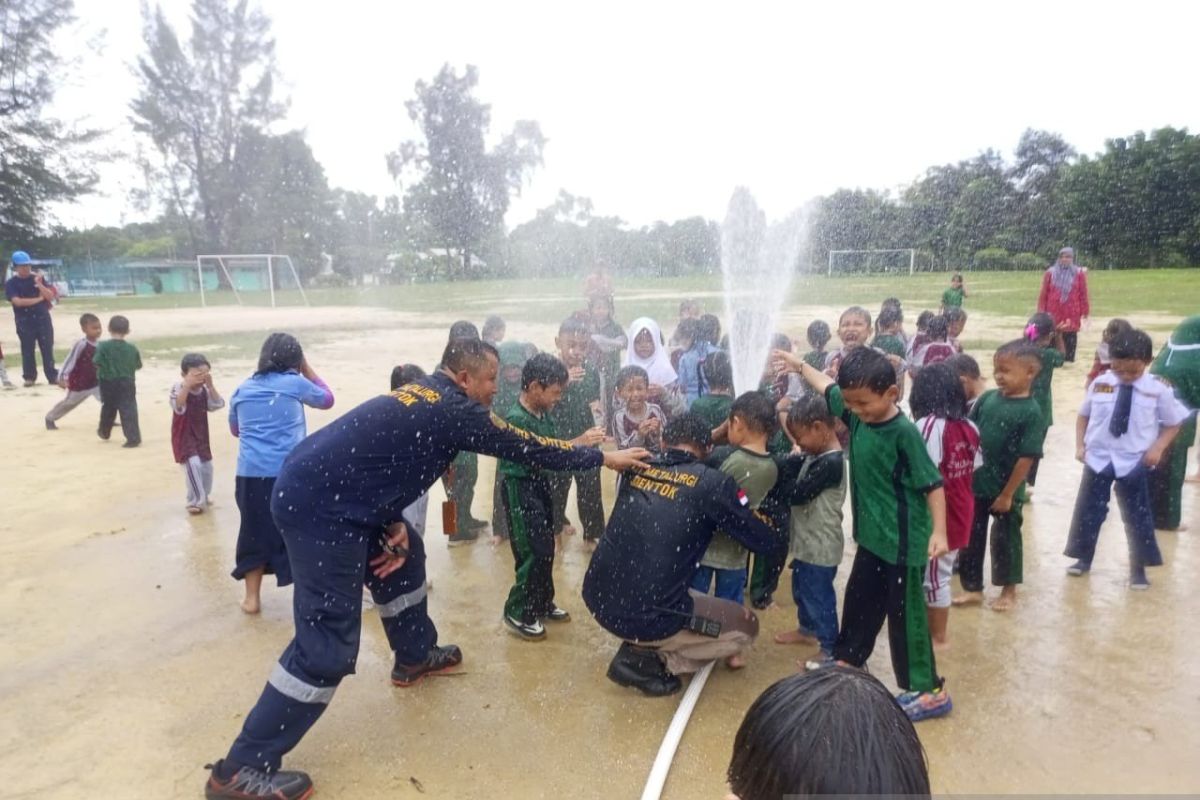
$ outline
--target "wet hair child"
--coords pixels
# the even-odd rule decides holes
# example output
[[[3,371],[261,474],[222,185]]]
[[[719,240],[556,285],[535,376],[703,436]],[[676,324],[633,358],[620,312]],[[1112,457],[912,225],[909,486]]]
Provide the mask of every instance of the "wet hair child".
[[[888,622],[890,647],[896,681],[905,692],[896,700],[913,721],[949,714],[953,705],[937,672],[924,606],[923,575],[926,562],[946,552],[945,501],[941,475],[927,453],[919,430],[899,412],[895,370],[888,358],[875,350],[859,347],[846,356],[835,380],[790,355],[776,350],[772,357],[777,364],[801,370],[805,379],[826,398],[831,413],[849,427],[849,459],[854,535],[858,545],[845,593],[842,625],[831,656],[859,668],[869,659],[885,618]]]
[[[115,315],[109,320],[108,329],[111,338],[98,343],[93,361],[96,367],[101,404],[100,419],[97,433],[102,440],[109,440],[116,417],[120,415],[122,431],[126,440],[123,447],[130,448],[139,446],[141,440],[136,397],[135,373],[143,367],[138,348],[124,340],[130,330],[129,320],[121,315]]]
[[[875,336],[885,333],[885,322],[882,318],[885,314],[890,317],[894,314],[894,321],[890,324],[895,326],[893,333],[906,342],[906,337],[902,329],[903,321],[903,313],[901,301],[894,297],[888,297],[881,304],[880,311],[875,323]]]
[[[486,318],[483,325],[481,333],[481,338],[486,342],[495,346],[503,342],[506,334],[506,322],[499,316],[493,315]]]
[[[1109,321],[1102,334],[1102,339],[1096,350],[1092,367],[1087,376],[1085,388],[1090,386],[1097,376],[1109,370],[1111,365],[1110,344],[1116,337],[1133,329],[1131,325],[1127,320],[1116,318]]]
[[[941,302],[941,310],[944,315],[950,308],[961,308],[963,304],[964,299],[968,296],[965,287],[962,275],[958,273],[952,275],[950,287],[943,292]]]
[[[538,468],[501,460],[497,469],[502,476],[503,502],[508,521],[515,571],[515,580],[504,607],[503,620],[509,630],[525,639],[542,639],[545,635],[544,621],[565,622],[570,620],[569,613],[555,605],[552,569],[555,550],[556,518],[553,494],[554,487],[549,474]],[[563,397],[570,379],[567,367],[552,355],[542,353],[529,358],[522,371],[522,390],[518,401],[505,415],[506,422],[511,426],[548,439],[558,439],[560,433],[550,415]],[[589,431],[571,443],[589,445],[598,443],[604,435]]]
[[[1025,340],[1017,340],[1004,345],[996,351],[993,361],[996,389],[983,393],[968,416],[979,429],[983,465],[974,472],[972,488],[975,499],[974,516],[969,544],[959,554],[959,574],[964,592],[951,601],[955,605],[979,604],[983,599],[983,564],[989,536],[988,525],[991,520],[991,575],[993,585],[1002,587],[1001,595],[992,605],[993,610],[1006,611],[1016,604],[1016,586],[1023,581],[1022,509],[1026,500],[1024,481],[1035,460],[1042,456],[1045,434],[1045,422],[1039,405],[1031,395],[1031,387],[1042,363],[1039,349]]]
[[[1105,519],[1114,482],[1128,539],[1130,589],[1143,590],[1150,587],[1144,567],[1162,565],[1162,557],[1157,544],[1148,475],[1160,462],[1190,411],[1175,397],[1172,387],[1146,371],[1153,358],[1153,346],[1149,335],[1137,329],[1118,333],[1110,342],[1111,370],[1094,380],[1080,409],[1076,427],[1076,458],[1085,465],[1064,554],[1077,560],[1068,569],[1069,575],[1080,576],[1090,571],[1102,523]]]
[[[1052,316],[1043,312],[1039,312],[1031,317],[1025,331],[1025,337],[1038,351],[1041,362],[1041,368],[1035,377],[1030,393],[1042,410],[1046,432],[1053,424],[1052,379],[1055,369],[1064,365],[1065,361],[1064,343],[1061,334],[1057,331]],[[1040,458],[1034,462],[1027,478],[1027,485],[1032,488],[1036,482],[1040,462]]]
[[[728,419],[730,408],[733,402],[733,385],[732,366],[728,353],[719,350],[709,354],[703,362],[702,369],[708,388],[708,393],[698,398],[692,405],[690,411],[701,418],[714,430]]]
[[[694,402],[700,397],[708,393],[710,388],[703,374],[702,367],[705,360],[710,354],[719,350],[708,339],[714,332],[719,335],[719,327],[715,332],[711,325],[705,326],[701,320],[685,319],[680,322],[677,333],[682,351],[678,363],[677,368],[680,392],[684,395],[689,410]]]
[[[918,315],[916,323],[916,332],[912,338],[908,341],[908,349],[909,359],[911,362],[913,356],[924,344],[928,342],[928,327],[931,320],[937,315],[933,312],[929,310],[924,310]]]
[[[820,320],[814,320],[809,325],[806,331],[806,338],[811,350],[804,357],[805,362],[819,370],[824,370],[827,357],[826,348],[831,338],[831,332],[828,324]]]
[[[825,669],[792,675],[771,685],[750,705],[736,735],[726,779],[735,800],[778,800],[783,797],[884,795],[895,797],[927,798],[930,794],[930,784],[922,745],[911,722],[900,711],[885,685],[862,670],[835,665]]]
[[[775,461],[768,453],[767,444],[776,429],[775,405],[759,390],[742,393],[730,407],[728,439],[731,449],[724,449],[716,459],[722,472],[733,477],[745,494],[751,511],[757,509],[776,482],[778,471]],[[707,594],[714,584],[716,597],[742,604],[747,577],[748,549],[723,532],[718,532],[711,541],[692,580],[692,589]]]
[[[915,378],[924,367],[945,361],[957,354],[955,349],[948,339],[948,326],[945,316],[936,316],[929,320],[925,336],[925,341],[914,353],[909,366],[909,372]]]
[[[947,553],[930,559],[925,569],[924,585],[928,620],[934,648],[942,648],[948,644],[948,621],[951,602],[951,580],[957,552],[969,544],[974,515],[973,472],[982,463],[979,432],[973,423],[968,420],[966,397],[957,372],[946,362],[925,367],[913,382],[909,401],[913,417],[925,443],[928,454],[941,473],[946,502]]]
[[[721,339],[721,325],[718,317],[712,314],[704,314],[699,317],[699,336],[713,348],[717,348]]]
[[[986,389],[986,382],[983,378],[977,361],[971,356],[963,352],[945,362],[956,372],[963,390],[969,412]]]
[[[942,316],[946,319],[948,340],[958,354],[964,350],[959,340],[967,322],[968,315],[966,311],[960,307],[950,307],[945,310]]]
[[[838,351],[828,354],[825,365],[825,371],[835,379],[842,360],[851,352],[856,349],[867,345],[872,329],[872,319],[870,313],[865,309],[859,306],[853,306],[846,309],[839,318],[838,329],[838,335],[842,343],[842,348]]]
[[[689,298],[681,301],[679,305],[679,313],[677,325],[669,340],[669,346],[675,350],[681,347],[680,332],[680,326],[684,320],[689,319],[698,320],[703,312],[700,303],[694,299]],[[677,366],[677,361],[673,360],[672,366]]]
[[[595,364],[588,361],[586,355],[592,341],[590,328],[582,319],[572,316],[562,322],[556,340],[559,359],[567,369],[568,379],[561,401],[556,403],[549,412],[559,438],[572,439],[593,430],[598,430],[602,441],[603,411],[601,400],[602,379]],[[605,523],[599,469],[575,473],[557,473],[552,479],[554,506],[558,530],[571,535],[575,529],[567,523],[566,508],[571,482],[575,482],[577,490],[577,506],[585,541],[593,547],[603,533]]]
[[[48,431],[57,429],[56,422],[91,396],[100,401],[98,381],[94,360],[97,344],[102,332],[101,322],[95,314],[85,313],[79,319],[80,328],[84,335],[72,347],[58,374],[58,385],[67,390],[66,396],[55,405],[45,417],[45,426]]]
[[[787,425],[791,437],[803,450],[798,471],[788,490],[791,509],[788,557],[792,571],[792,594],[797,607],[798,627],[775,636],[775,642],[781,644],[819,644],[820,650],[816,663],[830,659],[838,633],[837,604],[834,582],[844,552],[843,509],[847,486],[843,449],[836,435],[835,421],[823,396],[809,395],[794,402],[788,412]]]
[[[649,375],[641,366],[632,365],[622,368],[616,378],[616,388],[621,404],[614,413],[612,432],[620,448],[641,447],[654,451],[661,450],[661,435],[666,423],[666,416],[659,406],[649,401]]]
[[[224,407],[225,402],[213,385],[210,362],[200,353],[188,353],[181,360],[181,379],[172,386],[169,396],[173,412],[171,430],[172,449],[175,460],[182,468],[185,476],[186,508],[189,514],[198,515],[211,503],[210,497],[213,480],[213,458],[209,441],[208,414]]]

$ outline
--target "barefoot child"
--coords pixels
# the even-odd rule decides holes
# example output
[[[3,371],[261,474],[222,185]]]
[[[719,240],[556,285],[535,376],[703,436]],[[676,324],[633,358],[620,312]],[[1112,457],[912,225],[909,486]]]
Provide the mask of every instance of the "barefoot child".
[[[945,496],[940,473],[928,455],[919,431],[899,410],[895,369],[882,353],[860,347],[843,358],[836,381],[790,355],[776,350],[772,357],[781,365],[801,370],[806,381],[824,395],[832,415],[840,416],[850,432],[848,453],[854,537],[858,545],[845,593],[842,625],[831,656],[856,668],[866,665],[885,618],[888,622],[891,656],[896,679],[903,692],[896,700],[912,721],[945,715],[953,709],[951,699],[937,670],[924,607],[923,574],[926,562],[947,552]]]
[[[930,630],[935,650],[943,649],[949,644],[947,631],[951,596],[950,583],[957,552],[969,543],[974,514],[973,471],[982,464],[979,434],[974,424],[967,420],[966,398],[957,374],[949,364],[930,365],[914,380],[910,400],[911,411],[931,459],[939,467],[946,496],[946,523],[948,552],[930,560],[926,566],[924,585]]]
[[[204,508],[209,505],[213,479],[212,453],[209,441],[208,413],[224,407],[225,403],[213,385],[210,363],[203,354],[189,353],[181,361],[181,379],[172,386],[169,396],[173,412],[171,431],[172,448],[175,460],[183,469],[185,478],[186,508],[189,514],[195,515],[203,513]]]
[[[108,327],[111,338],[98,343],[93,361],[96,368],[101,401],[100,421],[97,433],[102,440],[109,440],[116,417],[120,415],[122,431],[126,440],[123,447],[132,448],[139,446],[141,441],[136,395],[135,372],[143,367],[137,347],[124,340],[130,330],[129,320],[121,315],[114,315],[110,320]]]
[[[84,336],[73,345],[58,375],[58,385],[67,390],[66,396],[56,404],[46,416],[45,424],[46,430],[57,430],[56,422],[91,396],[100,401],[99,384],[94,360],[96,349],[102,330],[99,318],[95,314],[86,313],[80,316],[79,323]]]
[[[240,606],[247,614],[258,614],[261,608],[260,591],[264,574],[275,574],[279,587],[292,583],[292,574],[285,545],[272,516],[270,505],[275,481],[288,454],[306,435],[305,406],[328,410],[334,403],[333,392],[308,365],[299,342],[290,334],[274,333],[267,337],[261,349],[256,372],[234,390],[229,405],[230,430],[239,440],[235,495],[241,519],[236,549],[236,564],[231,576],[245,582],[245,596]]]
[[[612,434],[617,441],[617,448],[642,447],[657,453],[661,448],[661,434],[666,422],[665,413],[656,405],[648,401],[649,379],[645,370],[640,366],[632,365],[622,368],[617,375],[616,386],[620,404],[614,413]]]
[[[837,601],[833,582],[844,554],[843,509],[847,486],[843,451],[836,434],[834,419],[824,398],[818,395],[809,395],[794,402],[788,413],[787,423],[790,434],[803,450],[799,472],[790,489],[791,512],[789,557],[792,570],[792,594],[797,606],[798,628],[777,634],[774,641],[780,644],[819,644],[820,651],[815,661],[819,663],[830,659],[838,634]]]
[[[503,621],[510,631],[525,639],[540,639],[546,637],[543,621],[566,622],[571,619],[569,613],[555,605],[552,572],[556,532],[553,486],[546,472],[539,468],[502,460],[497,468],[503,477],[503,501],[508,521],[511,548],[514,556],[515,578],[503,610]],[[569,382],[568,368],[552,355],[543,353],[534,356],[524,365],[522,376],[522,390],[517,403],[506,413],[505,420],[510,426],[526,431],[543,440],[557,440],[556,426],[549,413],[560,401]],[[603,440],[603,432],[596,427],[584,431],[572,444],[594,445]]]
[[[983,599],[983,568],[985,552],[988,548],[988,523],[994,518],[991,529],[991,572],[993,585],[1002,587],[1001,596],[991,605],[995,611],[1007,611],[1015,605],[1017,585],[1023,581],[1022,510],[1025,502],[1024,481],[1034,461],[1042,456],[1046,425],[1039,404],[1031,397],[1031,386],[1042,364],[1040,351],[1026,340],[1016,340],[1000,347],[994,355],[994,377],[997,388],[982,394],[969,416],[979,430],[983,464],[974,474],[972,486],[975,501],[973,525],[968,545],[959,554],[959,573],[964,593],[954,598],[953,604],[958,606],[981,603]]]
[[[1069,575],[1080,576],[1090,571],[1101,526],[1107,515],[1110,496],[1114,481],[1125,525],[1130,561],[1130,590],[1144,590],[1150,588],[1144,567],[1162,565],[1162,557],[1157,544],[1147,474],[1159,466],[1165,452],[1189,415],[1188,409],[1176,399],[1170,386],[1145,371],[1154,357],[1151,338],[1141,330],[1120,333],[1110,342],[1111,370],[1095,378],[1080,409],[1076,427],[1076,458],[1085,465],[1064,555],[1077,559],[1067,570]]]

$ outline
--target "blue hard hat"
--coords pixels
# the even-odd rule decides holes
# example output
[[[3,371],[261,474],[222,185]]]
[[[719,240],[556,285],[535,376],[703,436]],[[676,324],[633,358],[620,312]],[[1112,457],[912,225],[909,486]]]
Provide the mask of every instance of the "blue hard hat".
[[[11,258],[11,262],[15,266],[27,265],[31,263],[30,255],[24,251],[14,251]]]

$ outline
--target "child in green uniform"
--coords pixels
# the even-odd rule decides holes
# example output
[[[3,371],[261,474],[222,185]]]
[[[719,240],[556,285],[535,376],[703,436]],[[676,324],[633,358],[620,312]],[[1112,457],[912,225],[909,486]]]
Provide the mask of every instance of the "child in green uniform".
[[[502,478],[503,501],[508,521],[511,547],[514,557],[516,578],[504,608],[504,622],[509,629],[523,638],[540,639],[546,635],[542,621],[567,622],[570,618],[569,613],[555,605],[552,572],[556,532],[551,482],[548,475],[540,469],[502,460],[497,468]],[[568,369],[550,354],[537,354],[525,364],[522,374],[522,390],[517,403],[505,414],[505,422],[535,435],[542,444],[556,441],[556,426],[548,414],[559,402],[569,381]],[[603,440],[603,432],[592,428],[571,442],[561,443],[564,448],[574,444],[593,445]]]
[[[1053,424],[1052,378],[1055,369],[1065,364],[1065,346],[1060,332],[1056,330],[1053,318],[1047,313],[1039,313],[1031,317],[1025,332],[1026,339],[1037,348],[1041,365],[1040,369],[1034,378],[1030,391],[1042,411],[1044,427],[1047,432]],[[1033,463],[1026,480],[1027,486],[1032,488],[1035,484],[1041,458],[1037,458]],[[1028,497],[1032,497],[1032,491],[1028,491]]]
[[[733,402],[733,383],[731,363],[728,354],[724,351],[716,351],[707,356],[702,367],[710,392],[696,399],[690,410],[702,419],[713,429],[717,428],[729,418],[730,408]]]
[[[136,395],[135,372],[143,367],[138,348],[124,340],[130,330],[129,320],[121,315],[114,315],[107,326],[111,338],[98,343],[93,361],[96,368],[101,400],[100,420],[97,433],[101,439],[108,440],[115,421],[119,413],[126,448],[138,447],[141,441]]]
[[[497,378],[497,391],[491,407],[502,417],[507,414],[517,402],[521,389],[523,367],[530,357],[537,353],[537,348],[530,344],[516,341],[502,341],[497,346],[499,357],[499,368]],[[509,538],[507,520],[503,507],[501,477],[498,468],[494,476],[493,491],[493,506],[491,522],[493,547]],[[485,332],[489,324],[485,321]],[[490,317],[489,321],[499,317]],[[498,333],[503,334],[503,328]]]
[[[957,273],[952,276],[951,282],[951,286],[943,292],[941,303],[941,310],[943,315],[948,308],[961,308],[963,304],[964,299],[968,296],[965,287],[962,275]]]
[[[562,323],[555,341],[559,351],[559,358],[568,370],[568,381],[562,395],[562,401],[553,408],[551,416],[559,435],[568,438],[577,437],[594,428],[603,428],[604,420],[601,399],[602,380],[598,368],[587,361],[586,356],[592,340],[587,321],[573,315]],[[585,542],[594,547],[603,533],[605,524],[599,470],[557,475],[552,482],[555,515],[557,530],[571,535],[576,531],[566,520],[566,507],[571,484],[574,479],[577,491],[577,505]]]
[[[992,583],[1003,588],[1000,596],[991,606],[996,611],[1010,610],[1016,602],[1016,588],[1023,580],[1022,509],[1025,502],[1024,481],[1035,460],[1042,456],[1045,433],[1045,423],[1041,407],[1031,395],[1031,387],[1042,363],[1040,350],[1027,341],[1017,340],[1000,347],[994,357],[994,377],[997,388],[984,393],[972,408],[969,417],[979,429],[983,465],[974,472],[972,489],[975,497],[974,519],[969,544],[959,554],[959,573],[964,592],[952,601],[957,606],[980,603],[983,599],[983,565],[988,536],[989,519],[994,518],[991,533]]]
[[[819,370],[824,370],[827,357],[826,348],[831,338],[831,330],[826,322],[819,320],[815,320],[809,324],[806,333],[806,337],[811,349],[804,357],[804,361]]]
[[[773,357],[778,365],[801,370],[804,379],[825,396],[831,412],[848,426],[853,536],[858,545],[845,593],[842,624],[831,656],[856,667],[865,666],[885,618],[888,622],[891,656],[897,684],[905,691],[896,699],[913,722],[950,713],[953,704],[937,672],[924,604],[923,579],[925,562],[948,552],[944,495],[941,474],[930,458],[918,428],[899,411],[895,370],[886,355],[860,346],[847,354],[839,366],[837,382],[790,354],[775,350]]]

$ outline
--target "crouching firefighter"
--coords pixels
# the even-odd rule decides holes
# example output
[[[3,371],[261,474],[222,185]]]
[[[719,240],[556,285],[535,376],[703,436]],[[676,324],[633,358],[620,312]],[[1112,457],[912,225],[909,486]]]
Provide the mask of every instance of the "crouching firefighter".
[[[366,402],[298,444],[285,462],[273,489],[272,514],[286,543],[294,577],[295,636],[271,671],[267,684],[226,757],[213,765],[205,789],[207,798],[272,798],[276,800],[303,800],[313,793],[312,781],[304,772],[279,770],[282,761],[323,713],[344,676],[354,673],[358,653],[364,583],[371,590],[396,658],[393,681],[401,686],[462,661],[457,647],[437,647],[437,633],[426,611],[423,541],[404,519],[403,510],[419,498],[446,470],[458,451],[470,451],[553,470],[626,469],[650,455],[644,450],[602,452],[510,428],[487,411],[496,391],[498,360],[495,348],[477,339],[459,339],[447,345],[439,372]]]
[[[732,477],[702,463],[711,448],[711,430],[701,418],[689,412],[667,425],[662,437],[666,452],[650,461],[646,469],[622,477],[615,507],[583,581],[583,597],[590,612],[604,629],[624,640],[606,672],[611,680],[653,696],[669,695],[681,689],[679,674],[695,672],[710,660],[726,658],[733,667],[758,634],[758,620],[752,612],[739,604],[689,590],[695,571],[716,530],[722,530],[754,552],[767,554],[780,545],[769,526],[750,510],[748,500]]]

